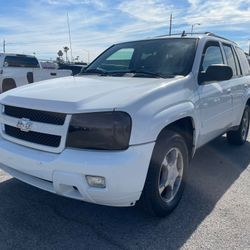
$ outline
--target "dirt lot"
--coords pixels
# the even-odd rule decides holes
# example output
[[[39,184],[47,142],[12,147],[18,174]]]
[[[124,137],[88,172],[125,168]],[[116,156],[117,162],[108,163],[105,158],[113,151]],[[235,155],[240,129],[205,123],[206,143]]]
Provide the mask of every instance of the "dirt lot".
[[[0,171],[0,249],[131,249],[250,249],[250,140],[244,147],[236,147],[228,145],[223,136],[198,151],[190,168],[188,182],[184,196],[179,206],[172,215],[164,219],[151,218],[138,208],[114,208],[94,205],[64,198],[40,190],[10,178]]]

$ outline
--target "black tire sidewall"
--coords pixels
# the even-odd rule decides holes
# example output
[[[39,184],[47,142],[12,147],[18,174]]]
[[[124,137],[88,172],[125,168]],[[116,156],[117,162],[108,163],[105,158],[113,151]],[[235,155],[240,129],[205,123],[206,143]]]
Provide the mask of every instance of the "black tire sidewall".
[[[248,134],[249,130],[249,122],[250,122],[249,120],[250,116],[249,118],[250,114],[250,110],[249,106],[246,106],[246,108],[244,110],[243,116],[241,121],[240,128],[240,132],[241,138],[243,143],[247,141]],[[242,133],[243,123],[243,119],[246,111],[247,113],[248,111],[248,122],[247,135],[245,139],[244,137],[243,139],[242,134],[241,131]]]
[[[189,155],[187,145],[184,138],[180,134],[175,131],[168,130],[164,133],[157,142],[154,149],[149,169],[147,178],[146,183],[149,187],[145,187],[146,191],[149,192],[149,197],[152,209],[156,215],[160,216],[164,216],[171,212],[177,205],[181,199],[185,184],[187,168],[189,164]],[[168,203],[164,201],[161,197],[159,193],[159,178],[161,167],[162,162],[165,156],[169,150],[174,147],[178,148],[182,152],[184,167],[183,172],[183,176],[181,184],[177,193],[175,197],[172,201]]]
[[[250,116],[250,110],[249,106],[246,106],[243,112],[243,113],[240,124],[237,130],[234,130],[227,132],[227,139],[230,144],[235,145],[240,145],[238,146],[244,145],[247,140],[248,135],[249,131],[249,124],[248,125],[248,129],[246,138],[243,138],[242,133],[243,121],[243,117],[244,117],[246,110]],[[249,120],[247,121],[249,122]]]

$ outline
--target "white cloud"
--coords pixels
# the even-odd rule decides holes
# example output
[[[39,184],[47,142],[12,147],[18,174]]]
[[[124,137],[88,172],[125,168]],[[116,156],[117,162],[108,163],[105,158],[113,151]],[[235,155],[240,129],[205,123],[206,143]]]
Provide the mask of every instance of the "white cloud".
[[[53,5],[60,5],[60,6],[64,5],[68,6],[73,5],[90,5],[94,6],[93,5],[104,9],[105,5],[104,1],[96,0],[44,0],[44,2]]]
[[[159,23],[166,22],[166,21],[170,14],[173,10],[174,6],[171,4],[167,4],[162,1],[154,0],[144,0],[143,2],[139,0],[127,0],[129,1],[125,1],[118,6],[118,9],[139,20],[145,21],[145,22],[149,23],[156,22],[161,22]]]
[[[29,5],[12,9],[13,14],[7,13],[0,13],[0,30],[5,30],[9,31],[3,36],[0,32],[0,39],[6,38],[7,42],[7,50],[22,53],[31,53],[36,52],[39,57],[50,57],[55,58],[56,52],[68,43],[67,17],[65,13],[69,12],[72,34],[73,52],[74,56],[79,55],[86,59],[87,55],[86,50],[90,51],[92,59],[108,46],[119,41],[144,38],[150,36],[159,35],[168,33],[169,21],[169,15],[173,11],[174,19],[174,32],[180,32],[184,29],[189,30],[192,24],[198,22],[202,25],[194,27],[196,31],[219,31],[219,33],[227,32],[231,37],[230,32],[237,32],[238,36],[233,38],[246,47],[250,24],[250,0],[224,0],[216,1],[188,0],[190,6],[185,8],[175,7],[174,1],[167,0],[128,0],[118,4],[109,1],[89,0],[38,0],[34,1],[30,0]],[[15,9],[19,13],[15,15]]]

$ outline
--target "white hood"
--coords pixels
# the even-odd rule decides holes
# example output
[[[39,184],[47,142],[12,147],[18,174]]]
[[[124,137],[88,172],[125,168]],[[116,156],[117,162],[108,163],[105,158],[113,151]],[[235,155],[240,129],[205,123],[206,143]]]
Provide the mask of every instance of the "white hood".
[[[67,113],[77,113],[83,111],[111,110],[115,108],[121,108],[131,104],[149,93],[176,79],[137,78],[127,77],[103,77],[94,75],[96,76],[86,76],[68,77],[49,80],[28,85],[9,91],[0,95],[0,103],[15,106],[37,109]]]

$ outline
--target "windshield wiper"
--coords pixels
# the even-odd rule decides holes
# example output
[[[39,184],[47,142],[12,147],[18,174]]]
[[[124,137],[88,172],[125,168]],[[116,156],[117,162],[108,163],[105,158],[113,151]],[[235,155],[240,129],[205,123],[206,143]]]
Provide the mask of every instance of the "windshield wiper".
[[[148,76],[156,78],[172,78],[176,76],[174,75],[164,75],[157,73],[148,71],[138,70],[119,71],[104,71],[104,70],[100,68],[96,68],[94,69],[90,69],[82,72],[81,74],[98,74],[102,76],[123,76],[126,74],[134,74],[134,77],[141,77],[146,75],[147,76]]]
[[[96,69],[91,69],[81,72],[81,74],[98,74],[106,76],[106,75],[109,73],[99,68],[94,68]]]
[[[138,75],[146,75],[157,78],[165,78],[164,76],[158,73],[148,71],[138,70],[132,70],[127,73],[130,73],[135,74],[138,78]]]

